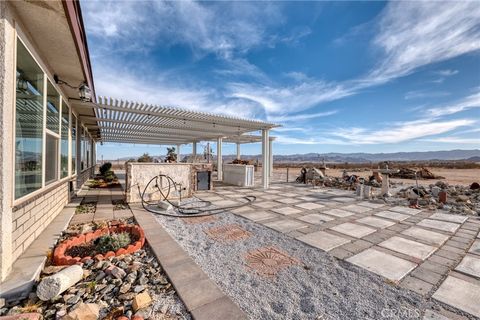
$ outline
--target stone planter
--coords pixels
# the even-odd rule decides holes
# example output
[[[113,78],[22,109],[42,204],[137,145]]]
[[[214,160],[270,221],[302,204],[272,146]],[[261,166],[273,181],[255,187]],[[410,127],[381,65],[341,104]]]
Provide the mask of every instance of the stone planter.
[[[70,238],[61,243],[55,248],[53,256],[53,263],[56,265],[71,265],[80,263],[90,259],[102,260],[106,258],[126,254],[131,254],[141,249],[145,242],[145,237],[143,229],[136,225],[119,225],[108,228],[99,229],[95,231]],[[115,233],[120,233],[123,232],[127,232],[140,238],[135,242],[123,248],[121,248],[116,251],[110,251],[104,254],[98,254],[92,257],[91,256],[83,257],[73,257],[65,255],[66,252],[69,248],[90,242],[104,235]]]

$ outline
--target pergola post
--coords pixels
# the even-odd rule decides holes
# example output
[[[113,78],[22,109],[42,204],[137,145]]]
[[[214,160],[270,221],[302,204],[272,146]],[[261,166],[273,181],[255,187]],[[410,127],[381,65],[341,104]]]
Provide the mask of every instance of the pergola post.
[[[222,145],[222,140],[223,140],[220,136],[217,140],[217,179],[218,181],[222,181],[223,179],[223,172]]]
[[[269,177],[272,177],[273,173],[273,139],[270,138],[269,141]]]
[[[241,156],[240,144],[238,141],[236,144],[236,159],[239,160],[240,160]]]
[[[269,130],[267,129],[262,129],[262,185],[264,189],[268,189],[269,187],[269,170],[270,172],[269,165],[269,159],[270,161],[269,152]]]
[[[177,144],[177,151],[176,149],[177,153],[176,151],[177,155],[177,162],[180,162],[181,158],[180,149],[181,145],[179,144]]]
[[[195,140],[192,144],[192,154],[194,161],[195,161],[197,154],[197,143]]]

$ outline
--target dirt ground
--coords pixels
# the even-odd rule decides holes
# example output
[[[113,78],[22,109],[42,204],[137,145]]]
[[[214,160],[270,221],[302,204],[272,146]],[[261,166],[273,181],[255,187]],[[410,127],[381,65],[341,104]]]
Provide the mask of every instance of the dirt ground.
[[[445,177],[442,181],[445,181],[452,185],[469,185],[474,182],[480,182],[480,169],[459,169],[437,168],[427,168],[432,172],[437,175]],[[350,174],[354,174],[366,178],[373,173],[369,169],[355,169],[346,171]],[[274,174],[278,180],[286,179],[287,168],[274,168]],[[301,168],[289,168],[289,181],[294,181],[295,179],[300,173]],[[327,176],[341,177],[344,169],[327,169]],[[405,179],[392,179],[393,182],[402,182],[407,185],[410,184],[415,184],[415,180]],[[437,180],[419,180],[419,184],[424,185],[434,184]]]

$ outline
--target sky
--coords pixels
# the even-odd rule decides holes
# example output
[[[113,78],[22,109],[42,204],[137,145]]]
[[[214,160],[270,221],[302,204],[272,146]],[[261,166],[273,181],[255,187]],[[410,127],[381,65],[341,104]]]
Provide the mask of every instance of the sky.
[[[369,152],[427,151],[480,148],[480,5],[476,2],[407,1],[381,2],[319,2],[279,1],[275,2],[117,1],[99,1],[85,0],[81,2],[97,95],[263,120],[282,124],[270,134],[275,137],[274,154],[344,152]],[[98,156],[107,159],[139,155],[145,152],[155,155],[165,155],[165,148],[153,145],[128,145],[106,143],[98,148]],[[243,154],[260,154],[260,144],[242,145]],[[234,154],[235,146],[224,143],[223,154]],[[191,153],[191,146],[182,146],[181,153]]]

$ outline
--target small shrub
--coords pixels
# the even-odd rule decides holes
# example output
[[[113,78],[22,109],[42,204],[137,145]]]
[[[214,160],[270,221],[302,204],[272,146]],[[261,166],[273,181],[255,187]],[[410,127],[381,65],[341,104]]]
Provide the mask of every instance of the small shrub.
[[[115,233],[99,237],[96,242],[96,247],[97,251],[101,253],[105,253],[109,251],[116,251],[121,248],[125,247],[131,243],[131,239],[129,233],[125,232],[120,233]]]
[[[109,172],[112,166],[113,165],[109,162],[105,162],[107,163],[102,164],[99,169],[100,173],[100,174],[105,175],[108,170]]]

